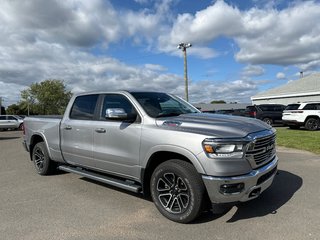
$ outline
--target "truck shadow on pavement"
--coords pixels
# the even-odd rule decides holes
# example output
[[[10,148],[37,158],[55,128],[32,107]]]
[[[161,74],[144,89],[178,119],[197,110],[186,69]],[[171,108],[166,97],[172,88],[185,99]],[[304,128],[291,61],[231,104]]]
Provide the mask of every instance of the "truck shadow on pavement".
[[[248,202],[240,203],[236,205],[237,210],[231,218],[226,222],[231,223],[235,222],[239,220],[261,217],[271,214],[277,214],[277,210],[287,203],[301,187],[303,184],[303,179],[300,177],[287,171],[279,170],[271,187],[261,194],[258,198]],[[227,213],[222,214],[214,214],[209,212],[205,212],[195,223],[199,223],[208,222],[221,217]]]
[[[18,139],[22,137],[4,137],[0,136],[0,141],[3,140],[7,140]]]
[[[264,192],[256,199],[244,203],[240,203],[235,206],[237,209],[233,216],[226,223],[232,223],[241,220],[265,216],[271,214],[277,214],[277,210],[287,203],[301,187],[303,184],[302,178],[296,175],[286,171],[280,170],[276,176],[272,185],[269,189]],[[212,211],[205,211],[193,222],[190,224],[199,224],[212,221],[220,218],[225,215],[231,210],[232,206],[228,207],[220,214],[213,213]],[[113,186],[83,177],[81,177],[82,180],[100,185],[104,187],[136,197],[146,201],[152,201],[150,197],[143,196],[142,194],[130,192]]]

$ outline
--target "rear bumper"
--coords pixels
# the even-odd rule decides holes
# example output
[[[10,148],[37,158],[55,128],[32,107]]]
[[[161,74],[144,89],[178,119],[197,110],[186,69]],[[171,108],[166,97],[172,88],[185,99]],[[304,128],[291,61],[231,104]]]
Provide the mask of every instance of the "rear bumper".
[[[209,196],[212,203],[218,203],[243,202],[248,201],[257,197],[271,185],[275,176],[277,172],[278,158],[276,155],[271,162],[264,166],[258,169],[254,170],[248,174],[239,176],[231,177],[218,177],[203,175],[202,177],[207,190]],[[222,186],[237,186],[235,185],[240,184],[244,187],[238,191],[231,193],[222,193]]]
[[[305,124],[303,122],[299,122],[295,120],[282,120],[283,124],[289,126],[302,126]]]

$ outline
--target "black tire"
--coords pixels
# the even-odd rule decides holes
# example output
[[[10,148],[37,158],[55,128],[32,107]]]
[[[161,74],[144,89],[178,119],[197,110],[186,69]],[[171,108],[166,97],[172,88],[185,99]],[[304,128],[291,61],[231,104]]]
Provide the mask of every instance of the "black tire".
[[[199,174],[193,166],[192,164],[181,160],[169,160],[159,165],[152,174],[150,186],[152,199],[160,213],[172,221],[182,223],[188,223],[194,220],[201,212],[205,194],[205,187]]]
[[[46,146],[44,142],[38,142],[34,147],[32,153],[32,160],[33,160],[36,171],[39,175],[48,175],[53,173],[55,169],[56,165],[55,162],[54,162],[50,160],[48,152]]]
[[[19,126],[18,130],[21,130],[22,131],[24,127],[23,123],[22,122]]]
[[[318,129],[320,125],[319,119],[314,118],[310,117],[312,118],[308,118],[305,123],[305,128],[308,130],[314,131]]]
[[[264,118],[261,120],[271,126],[273,124],[273,120],[271,118],[265,117],[267,118]]]

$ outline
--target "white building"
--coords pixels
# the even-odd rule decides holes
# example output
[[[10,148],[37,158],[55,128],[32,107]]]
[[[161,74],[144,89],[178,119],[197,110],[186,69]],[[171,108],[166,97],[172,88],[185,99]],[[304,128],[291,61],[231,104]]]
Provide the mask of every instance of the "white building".
[[[266,104],[270,103],[283,104],[285,105],[293,103],[311,101],[320,101],[320,73],[315,74],[305,77],[301,78],[298,80],[291,81],[288,83],[279,87],[272,89],[266,91],[258,94],[252,97],[251,96],[252,104]]]

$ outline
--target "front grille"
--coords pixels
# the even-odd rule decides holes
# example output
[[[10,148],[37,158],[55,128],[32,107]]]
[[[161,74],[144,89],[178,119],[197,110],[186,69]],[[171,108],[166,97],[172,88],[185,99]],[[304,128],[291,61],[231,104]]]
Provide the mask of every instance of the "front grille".
[[[249,144],[246,154],[246,159],[248,159],[254,169],[261,166],[267,163],[272,159],[275,154],[276,150],[275,149],[275,141],[276,137],[275,133],[269,135],[261,137],[256,138],[253,142]]]

